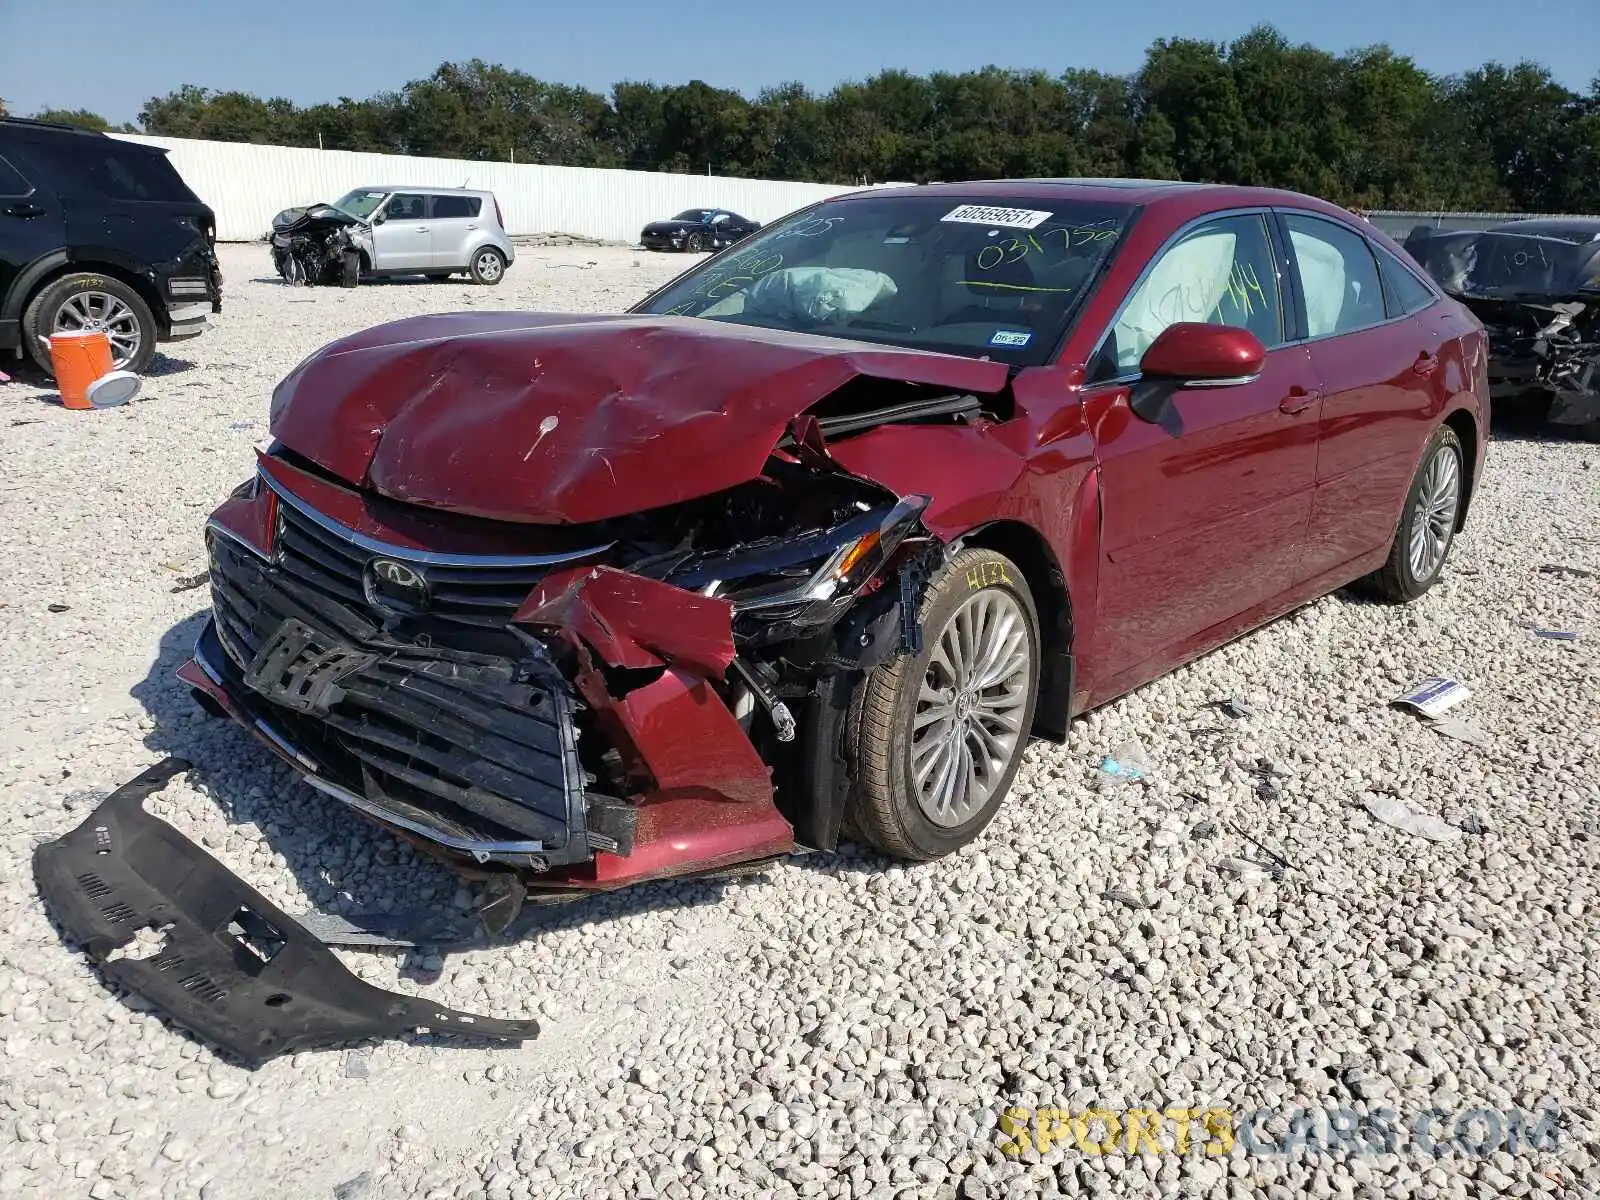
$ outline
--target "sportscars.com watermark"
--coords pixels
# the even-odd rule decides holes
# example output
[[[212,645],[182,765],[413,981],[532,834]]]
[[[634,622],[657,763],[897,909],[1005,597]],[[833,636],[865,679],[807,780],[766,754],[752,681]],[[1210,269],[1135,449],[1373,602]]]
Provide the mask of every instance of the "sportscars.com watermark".
[[[1363,1113],[1341,1108],[1284,1108],[1234,1109],[1222,1106],[1075,1110],[1040,1108],[885,1103],[815,1108],[797,1104],[785,1105],[790,1129],[809,1144],[813,1160],[828,1166],[850,1152],[952,1155],[975,1144],[991,1144],[1009,1156],[1043,1156],[1055,1151],[1084,1155],[1140,1154],[1219,1157],[1240,1152],[1253,1157],[1299,1157],[1338,1153],[1350,1156],[1414,1154],[1430,1158],[1482,1159],[1496,1153],[1555,1153],[1561,1149],[1566,1118],[1555,1103],[1534,1111],[1480,1107],[1449,1110],[1435,1108],[1404,1114],[1383,1107]]]
[[[1042,1155],[1057,1147],[1069,1147],[1086,1154],[1203,1154],[1220,1158],[1240,1146],[1247,1155],[1259,1157],[1340,1152],[1356,1156],[1400,1153],[1406,1149],[1432,1157],[1461,1156],[1481,1159],[1498,1152],[1554,1152],[1560,1148],[1561,1112],[1553,1106],[1532,1113],[1516,1109],[1473,1108],[1454,1111],[1432,1108],[1404,1117],[1395,1110],[1380,1108],[1364,1113],[1338,1108],[1310,1108],[1234,1110],[1226,1107],[1070,1111],[1054,1109],[1007,1108],[999,1113],[1000,1150],[1015,1157],[1033,1149]]]

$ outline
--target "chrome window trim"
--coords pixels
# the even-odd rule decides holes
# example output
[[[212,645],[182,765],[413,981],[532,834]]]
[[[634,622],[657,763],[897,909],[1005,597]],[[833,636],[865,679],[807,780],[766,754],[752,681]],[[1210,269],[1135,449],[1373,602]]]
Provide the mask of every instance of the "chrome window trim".
[[[1259,216],[1267,224],[1276,210],[1268,206],[1251,206],[1211,211],[1191,219],[1179,227],[1150,257],[1093,344],[1088,361],[1093,362],[1111,331],[1121,319],[1132,300],[1146,281],[1157,263],[1175,246],[1197,228],[1216,221],[1241,216]],[[1274,253],[1274,267],[1279,298],[1280,329],[1286,328],[1283,320],[1284,288],[1282,264],[1276,261],[1276,247],[1269,228],[1263,230]],[[1103,380],[1085,381],[1085,389],[1098,388],[1135,382],[1144,376],[1136,371]],[[1268,348],[1269,352],[1297,343],[1285,337],[1279,344]]]
[[[282,501],[329,533],[364,551],[381,556],[442,567],[546,567],[577,561],[603,553],[616,543],[610,542],[570,552],[540,555],[475,555],[438,553],[390,544],[367,536],[345,526],[317,510],[262,471],[261,479]]]

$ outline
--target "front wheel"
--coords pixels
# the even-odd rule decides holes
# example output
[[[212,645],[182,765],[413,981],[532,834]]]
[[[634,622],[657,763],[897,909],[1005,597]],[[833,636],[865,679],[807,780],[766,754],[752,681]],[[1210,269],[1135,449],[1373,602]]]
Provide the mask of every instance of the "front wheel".
[[[1441,575],[1458,524],[1464,493],[1464,455],[1458,436],[1447,426],[1441,426],[1430,439],[1410,488],[1386,565],[1368,579],[1371,589],[1382,599],[1392,603],[1409,602],[1429,590]]]
[[[506,266],[506,261],[499,251],[491,247],[487,247],[480,250],[475,254],[469,267],[469,274],[475,284],[492,286],[498,284],[503,277]]]
[[[706,234],[696,232],[688,235],[684,244],[684,251],[690,253],[703,253],[708,247],[708,240]]]
[[[858,694],[852,724],[851,752],[858,777],[847,813],[850,832],[890,856],[919,862],[947,855],[976,838],[991,821],[1007,793],[1027,747],[1035,708],[1041,656],[1037,611],[1025,579],[1015,564],[993,550],[969,549],[958,554],[932,583],[922,605],[923,647],[917,655],[901,655],[872,673]]]

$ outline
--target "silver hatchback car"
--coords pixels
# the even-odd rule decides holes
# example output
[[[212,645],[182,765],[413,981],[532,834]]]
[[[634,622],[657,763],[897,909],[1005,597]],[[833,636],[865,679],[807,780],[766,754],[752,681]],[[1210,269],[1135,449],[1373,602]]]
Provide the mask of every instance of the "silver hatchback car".
[[[373,277],[422,274],[440,280],[465,271],[476,284],[497,285],[516,256],[497,200],[492,192],[461,189],[375,186],[355,189],[333,204],[367,226],[355,240],[365,259],[362,273]],[[360,244],[370,238],[370,247]]]

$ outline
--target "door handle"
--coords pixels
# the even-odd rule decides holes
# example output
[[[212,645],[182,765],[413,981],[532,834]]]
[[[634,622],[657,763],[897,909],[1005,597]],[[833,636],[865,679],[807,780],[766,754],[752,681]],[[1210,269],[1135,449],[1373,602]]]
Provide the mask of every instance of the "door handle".
[[[1417,375],[1425,377],[1431,375],[1436,369],[1438,365],[1438,357],[1424,350],[1413,364],[1413,370]]]
[[[42,207],[29,202],[23,202],[9,206],[4,210],[7,215],[20,218],[29,218],[41,215],[46,211]]]
[[[428,227],[424,226],[416,226],[414,228],[416,232],[421,233],[425,233],[429,232]]]
[[[1278,406],[1281,412],[1291,415],[1297,415],[1312,407],[1321,397],[1321,391],[1310,391],[1299,386],[1291,387],[1289,394],[1282,400]]]

